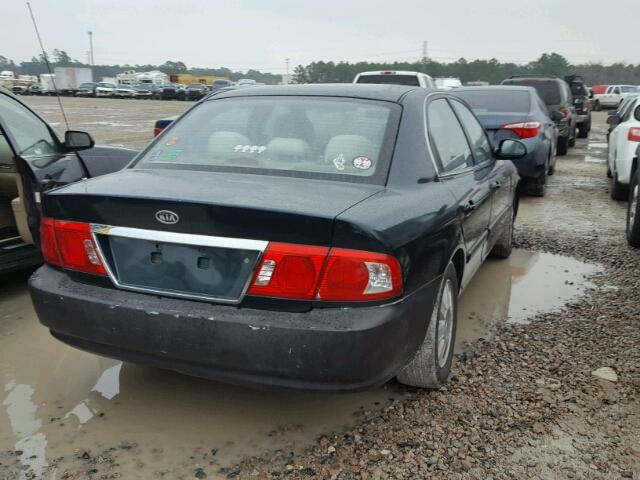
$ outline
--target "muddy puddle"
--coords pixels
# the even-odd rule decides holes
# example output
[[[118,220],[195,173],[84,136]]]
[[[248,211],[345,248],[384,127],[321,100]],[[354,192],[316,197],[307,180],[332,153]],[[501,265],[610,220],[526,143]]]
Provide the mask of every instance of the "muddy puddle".
[[[0,478],[117,478],[184,478],[205,478],[224,478],[230,473],[227,469],[245,455],[298,451],[320,435],[347,427],[365,410],[384,406],[405,393],[393,382],[370,392],[346,395],[324,395],[260,392],[229,386],[150,368],[136,366],[92,355],[67,347],[50,337],[46,329],[37,323],[24,283],[1,285],[0,293]],[[510,261],[487,261],[461,297],[458,345],[483,337],[488,338],[495,327],[504,322],[521,323],[536,313],[558,308],[588,288],[584,278],[598,269],[565,257],[515,250]]]

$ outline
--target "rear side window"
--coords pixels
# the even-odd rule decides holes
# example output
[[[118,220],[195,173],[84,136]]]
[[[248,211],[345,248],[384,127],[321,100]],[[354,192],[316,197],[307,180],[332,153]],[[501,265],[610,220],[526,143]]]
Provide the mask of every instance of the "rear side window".
[[[429,134],[431,142],[435,147],[441,171],[449,173],[464,169],[473,166],[473,159],[470,148],[463,130],[457,118],[449,104],[445,99],[438,99],[431,102],[427,108],[427,122]]]
[[[390,84],[410,86],[420,86],[417,76],[413,75],[400,75],[388,74],[386,75],[361,75],[358,79],[357,83],[362,84]]]
[[[476,113],[528,113],[530,110],[530,96],[528,92],[505,89],[503,90],[498,89],[486,90],[456,91],[454,94],[467,102]]]
[[[538,79],[516,78],[518,79],[508,79],[503,82],[504,85],[517,85],[534,87],[543,101],[547,106],[554,105],[558,105],[562,103],[561,85],[556,80]]]
[[[469,137],[469,139],[476,162],[479,164],[492,160],[492,149],[484,130],[481,125],[468,108],[461,103],[453,100],[452,104]]]

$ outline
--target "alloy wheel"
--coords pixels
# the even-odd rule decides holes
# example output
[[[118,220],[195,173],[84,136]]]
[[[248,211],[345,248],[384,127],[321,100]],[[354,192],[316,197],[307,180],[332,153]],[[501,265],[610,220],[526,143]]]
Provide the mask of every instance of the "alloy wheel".
[[[437,341],[436,345],[437,351],[437,359],[438,365],[441,369],[446,365],[451,347],[454,317],[453,296],[453,286],[451,280],[446,280],[442,293],[439,307],[437,311]]]

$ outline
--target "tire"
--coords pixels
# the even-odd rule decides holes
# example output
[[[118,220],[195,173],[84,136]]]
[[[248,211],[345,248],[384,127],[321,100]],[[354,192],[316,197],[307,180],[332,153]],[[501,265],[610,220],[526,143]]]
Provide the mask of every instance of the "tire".
[[[607,178],[611,179],[612,178],[612,174],[611,169],[607,166],[606,174]]]
[[[568,151],[569,145],[569,139],[565,137],[560,137],[558,138],[557,149],[557,155],[562,156],[566,155]]]
[[[513,249],[513,233],[515,217],[514,218],[515,206],[511,210],[509,221],[507,227],[500,236],[493,247],[489,255],[494,258],[501,259],[506,259],[510,257]]]
[[[630,187],[629,203],[628,205],[626,231],[627,241],[629,245],[636,248],[640,248],[640,169],[633,175]]]
[[[578,138],[579,138],[583,139],[588,138],[591,128],[591,118],[590,118],[585,122],[579,124],[578,129]]]
[[[629,194],[629,190],[628,186],[618,182],[617,177],[617,172],[613,171],[612,174],[611,197],[613,200],[622,201],[627,200]]]
[[[397,375],[398,381],[406,385],[423,388],[437,389],[445,384],[450,374],[452,366],[456,332],[458,307],[458,281],[455,266],[450,261],[443,275],[425,337],[413,358]],[[439,335],[441,330],[445,330],[444,335]]]
[[[546,193],[547,176],[545,171],[541,176],[535,179],[529,179],[527,182],[527,193],[532,196],[541,197],[545,197]]]

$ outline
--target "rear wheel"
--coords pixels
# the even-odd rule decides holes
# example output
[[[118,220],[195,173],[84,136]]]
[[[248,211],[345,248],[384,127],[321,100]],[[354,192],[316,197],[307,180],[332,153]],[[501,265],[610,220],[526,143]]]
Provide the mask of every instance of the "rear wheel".
[[[578,125],[578,138],[588,138],[591,128],[591,118],[588,119],[588,120]]]
[[[397,375],[398,381],[404,384],[417,387],[437,389],[446,383],[451,371],[457,322],[458,283],[455,266],[450,262],[443,275],[425,337],[414,357]]]
[[[515,206],[511,210],[508,222],[504,230],[490,252],[490,256],[494,258],[503,259],[509,258],[512,252],[514,220]]]
[[[569,146],[569,139],[566,137],[560,137],[558,138],[557,149],[557,155],[563,156],[567,154]]]
[[[628,186],[623,184],[618,181],[617,170],[616,172],[615,168],[612,175],[611,198],[618,201],[623,201],[627,199],[629,194]]]
[[[626,230],[627,240],[630,246],[640,248],[640,179],[640,169],[633,176],[630,188],[629,202],[627,216],[627,223]]]
[[[574,126],[573,130],[570,135],[568,142],[568,146],[570,147],[574,147],[576,143],[576,136],[577,134],[576,129]]]

